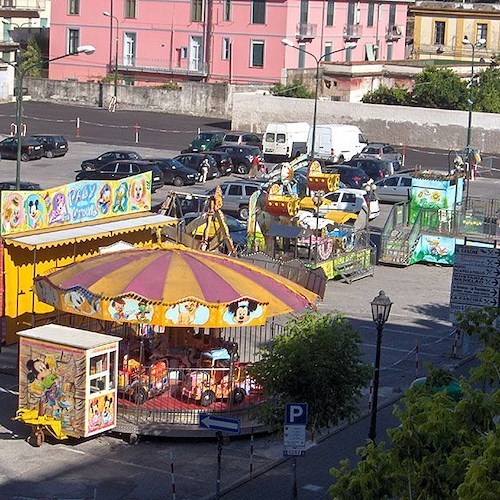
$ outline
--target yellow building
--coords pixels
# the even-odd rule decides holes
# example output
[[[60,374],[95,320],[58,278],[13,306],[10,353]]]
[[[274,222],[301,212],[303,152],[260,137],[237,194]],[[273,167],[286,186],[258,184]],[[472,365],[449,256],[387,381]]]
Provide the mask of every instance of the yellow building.
[[[476,62],[490,62],[492,57],[500,53],[500,3],[478,3],[426,1],[417,1],[409,10],[414,19],[414,39],[412,55],[412,59],[435,59],[457,61],[470,61],[472,56],[472,45],[479,40],[485,40],[485,44],[474,47]],[[465,36],[471,43],[466,44],[462,43]]]

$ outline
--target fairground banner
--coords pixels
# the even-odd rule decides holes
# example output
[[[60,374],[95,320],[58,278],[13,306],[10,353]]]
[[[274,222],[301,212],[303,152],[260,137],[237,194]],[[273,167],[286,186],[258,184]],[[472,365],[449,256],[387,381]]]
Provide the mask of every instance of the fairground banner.
[[[17,233],[70,225],[78,223],[103,219],[140,211],[151,210],[151,190],[152,176],[151,171],[137,175],[114,181],[86,180],[80,181],[42,191],[5,191],[1,193],[1,235],[5,236]]]

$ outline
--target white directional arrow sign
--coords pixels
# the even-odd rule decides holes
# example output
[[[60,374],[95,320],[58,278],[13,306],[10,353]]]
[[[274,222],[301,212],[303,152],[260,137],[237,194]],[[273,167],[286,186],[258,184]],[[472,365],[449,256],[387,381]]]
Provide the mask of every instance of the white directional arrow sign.
[[[201,427],[212,430],[235,434],[240,434],[240,423],[239,419],[229,418],[223,417],[219,417],[209,414],[203,413],[199,413],[200,420],[199,422]]]

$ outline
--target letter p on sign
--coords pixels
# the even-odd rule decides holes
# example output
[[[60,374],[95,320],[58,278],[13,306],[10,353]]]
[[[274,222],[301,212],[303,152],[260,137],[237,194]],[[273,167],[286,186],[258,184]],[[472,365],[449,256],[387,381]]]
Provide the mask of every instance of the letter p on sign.
[[[307,425],[308,413],[308,407],[307,403],[287,403],[286,406],[285,425]]]

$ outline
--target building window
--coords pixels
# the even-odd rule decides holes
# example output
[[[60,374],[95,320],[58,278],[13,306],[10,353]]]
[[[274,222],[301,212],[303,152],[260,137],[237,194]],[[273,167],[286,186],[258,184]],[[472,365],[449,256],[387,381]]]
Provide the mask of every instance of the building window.
[[[223,3],[223,20],[226,21],[231,21],[232,13],[232,0],[224,0]]]
[[[332,43],[330,42],[326,42],[324,46],[324,53],[323,58],[325,62],[327,62],[331,61],[331,56],[332,56],[331,52],[333,51]]]
[[[264,40],[251,40],[251,56],[250,67],[264,67]]]
[[[389,6],[389,25],[392,26],[396,24],[396,3],[391,3]]]
[[[344,59],[348,62],[350,62],[352,59],[352,54],[353,48],[350,48],[345,50],[346,58]]]
[[[367,26],[369,26],[370,27],[374,25],[374,8],[375,6],[374,2],[369,2],[368,6],[367,17]]]
[[[356,24],[356,6],[355,2],[350,0],[348,3],[347,22],[349,26]]]
[[[299,49],[298,54],[298,68],[304,68],[305,66],[306,44],[304,43],[299,43],[298,46]]]
[[[222,59],[225,60],[229,60],[231,57],[231,39],[229,38],[223,38],[222,41]]]
[[[309,0],[301,0],[300,3],[300,23],[303,24],[307,24],[308,20],[308,12]]]
[[[124,17],[127,18],[136,18],[137,10],[137,0],[125,0]]]
[[[266,20],[266,0],[252,0],[252,15],[251,24],[265,24]]]
[[[446,23],[443,21],[436,21],[435,23],[434,44],[437,45],[445,45],[445,29]]]
[[[80,33],[79,29],[68,29],[67,36],[67,53],[75,53],[80,44],[79,41],[80,37]]]
[[[387,46],[387,60],[390,61],[393,59],[393,43],[388,43]]]
[[[487,35],[488,25],[483,23],[478,23],[477,26],[477,34],[475,42],[476,41],[482,39],[486,41],[487,41]]]
[[[204,0],[191,0],[191,21],[196,22],[202,22],[204,19],[204,10],[203,8],[204,4]]]
[[[333,26],[334,22],[334,0],[328,0],[327,3],[326,22],[326,26]]]
[[[75,15],[79,15],[80,13],[80,0],[68,0],[68,14]]]

